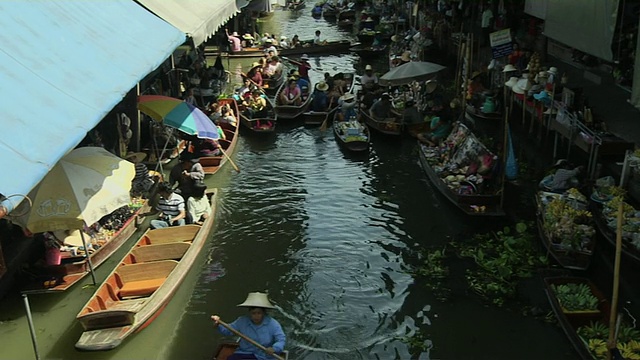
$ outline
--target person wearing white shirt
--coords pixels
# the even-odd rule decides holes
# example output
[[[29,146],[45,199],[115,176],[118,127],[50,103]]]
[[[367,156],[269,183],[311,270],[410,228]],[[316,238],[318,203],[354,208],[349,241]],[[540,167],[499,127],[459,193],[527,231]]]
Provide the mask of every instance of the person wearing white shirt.
[[[493,29],[492,23],[494,16],[492,11],[488,4],[485,4],[486,7],[482,13],[481,24],[482,32],[483,36],[482,39],[483,45],[489,44],[489,35]]]
[[[287,41],[287,37],[283,35],[284,36],[281,36],[279,45],[280,45],[281,48],[285,49],[289,48],[289,45]]]
[[[187,205],[188,215],[189,213],[189,219],[191,223],[200,225],[210,216],[212,211],[208,197],[205,195],[206,187],[203,183],[199,183],[194,186],[194,190],[192,196],[188,198]]]

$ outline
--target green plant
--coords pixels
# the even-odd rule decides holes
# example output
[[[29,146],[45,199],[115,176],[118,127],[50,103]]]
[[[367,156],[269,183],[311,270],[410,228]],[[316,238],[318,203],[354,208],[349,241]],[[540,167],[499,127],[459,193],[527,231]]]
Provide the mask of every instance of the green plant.
[[[395,338],[406,344],[412,357],[418,358],[421,353],[428,352],[432,347],[432,342],[426,336],[423,332],[418,329],[412,336],[407,336],[399,337]]]
[[[450,290],[442,285],[442,281],[446,278],[449,273],[449,268],[443,263],[446,258],[445,249],[435,251],[422,250],[419,254],[420,261],[418,265],[412,267],[408,272],[414,276],[419,277],[422,283],[433,292],[433,294],[437,299],[442,301],[447,300],[450,292]]]

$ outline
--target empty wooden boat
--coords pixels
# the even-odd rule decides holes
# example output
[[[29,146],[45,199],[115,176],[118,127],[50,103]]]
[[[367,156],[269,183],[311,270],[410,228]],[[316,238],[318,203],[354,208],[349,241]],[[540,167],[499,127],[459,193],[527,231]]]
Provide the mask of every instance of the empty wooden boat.
[[[168,303],[188,273],[202,249],[213,226],[215,213],[215,193],[211,197],[212,212],[202,225],[188,225],[149,230],[144,234],[138,242],[124,257],[119,264],[84,306],[77,317],[83,328],[83,333],[75,345],[77,349],[87,351],[110,350],[120,345],[122,341],[135,332],[139,331],[151,323]]]
[[[235,126],[228,123],[221,123],[220,125],[223,129],[227,140],[219,139],[218,142],[227,155],[231,156],[235,150],[238,139],[239,125],[238,123]],[[218,156],[208,156],[200,157],[199,161],[203,167],[204,171],[206,175],[213,175],[228,161],[227,157],[222,154]],[[239,116],[240,112],[236,101],[230,97],[226,99],[219,99],[217,103],[221,106],[227,105],[231,110],[239,123],[241,120]]]

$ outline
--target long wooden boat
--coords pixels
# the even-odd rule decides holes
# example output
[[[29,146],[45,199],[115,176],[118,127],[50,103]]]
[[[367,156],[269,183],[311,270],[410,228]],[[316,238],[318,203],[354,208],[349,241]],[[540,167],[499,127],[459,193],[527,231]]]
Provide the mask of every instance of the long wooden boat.
[[[218,344],[218,347],[214,356],[212,360],[225,360],[234,353],[239,346],[239,339],[234,341],[224,341]],[[289,358],[289,352],[286,350],[278,354],[286,360],[290,359]]]
[[[60,265],[43,266],[35,269],[34,272],[36,276],[35,282],[26,285],[23,292],[27,294],[49,293],[64,292],[91,273],[86,257],[83,255],[74,255],[69,252],[63,252],[61,263]],[[136,230],[137,222],[137,218],[151,209],[146,201],[143,206],[137,209],[133,214],[113,236],[89,256],[94,270],[102,264],[125,243],[129,240]],[[87,243],[91,243],[91,237],[85,236]]]
[[[254,118],[250,118],[245,115],[244,107],[241,105],[239,106],[240,112],[240,123],[246,128],[253,132],[263,134],[268,133],[272,133],[275,131],[277,119],[272,102],[267,98],[267,113],[266,117]]]
[[[370,45],[358,44],[349,48],[349,51],[354,52],[361,57],[366,58],[376,57],[381,56],[387,53],[387,46],[385,45],[375,48]]]
[[[465,113],[466,117],[472,121],[475,121],[476,119],[489,120],[497,121],[500,126],[503,118],[502,112],[485,113],[481,111],[472,105],[468,104],[466,108]]]
[[[304,118],[305,125],[309,126],[313,126],[320,125],[326,120],[328,121],[333,120],[335,114],[338,108],[336,103],[335,106],[331,108],[326,111],[320,112],[308,111],[303,114]],[[352,92],[354,88],[355,78],[354,73],[343,73],[344,76],[345,86],[343,89],[343,93]]]
[[[305,96],[303,92],[303,100],[300,106],[292,105],[280,105],[279,102],[280,95],[287,85],[287,82],[284,82],[276,94],[275,100],[276,102],[274,109],[276,116],[280,119],[294,119],[300,116],[306,112],[312,100],[312,97],[310,93],[313,89],[313,85],[310,81],[309,85],[309,89]]]
[[[122,341],[135,332],[140,331],[154,320],[168,303],[190,270],[203,247],[214,224],[215,210],[215,193],[211,197],[212,212],[202,225],[188,225],[149,230],[144,234],[138,242],[123,258],[78,314],[77,319],[83,327],[83,332],[75,346],[78,350],[91,351],[110,350],[120,345]]]
[[[362,124],[358,121],[338,121],[334,118],[338,114],[334,115],[333,129],[335,137],[339,145],[350,151],[357,152],[369,151],[370,138],[368,127]]]
[[[431,182],[440,193],[459,209],[466,214],[471,216],[494,217],[504,216],[505,214],[501,204],[501,196],[497,194],[461,194],[450,189],[435,171],[427,159],[427,152],[428,146],[418,142],[420,162],[424,171]]]
[[[348,29],[352,28],[354,26],[355,22],[355,20],[348,18],[350,19],[346,19],[338,20],[337,25],[339,28]]]
[[[539,235],[543,245],[547,251],[555,260],[559,264],[564,268],[574,270],[585,270],[590,266],[596,243],[595,238],[595,232],[586,246],[584,250],[577,250],[563,246],[556,240],[551,235],[545,228],[545,204],[552,200],[561,198],[562,194],[540,191],[536,194],[537,214],[537,224]]]
[[[345,9],[340,11],[337,15],[337,17],[338,21],[345,20],[352,20],[355,22],[356,13],[355,9],[349,8],[351,9]]]
[[[605,239],[607,244],[609,244],[614,250],[616,247],[616,234],[615,230],[609,227],[603,211],[602,205],[591,200],[590,207],[596,228],[601,236]],[[623,256],[637,267],[640,266],[640,250],[634,246],[626,236],[623,236],[622,246],[621,251]]]
[[[588,326],[593,322],[601,322],[605,325],[609,325],[610,303],[601,291],[587,278],[573,277],[553,277],[544,279],[545,287],[545,291],[552,309],[561,327],[581,359],[586,360],[593,360],[594,358],[589,349],[585,339],[579,336],[577,331],[582,326]],[[590,287],[592,293],[598,300],[598,311],[588,312],[567,312],[561,305],[558,300],[552,287],[552,285],[572,284],[584,284]]]
[[[228,123],[221,123],[220,126],[222,127],[227,140],[219,139],[218,142],[227,155],[231,156],[235,150],[238,139],[239,127],[239,123],[235,126]],[[201,157],[199,161],[203,168],[206,175],[213,175],[228,161],[227,156],[221,155],[219,156],[209,156]],[[219,106],[227,105],[232,111],[240,123],[240,112],[236,101],[232,98],[228,98],[226,99],[219,99],[218,102]]]
[[[400,136],[402,133],[402,127],[401,123],[391,118],[387,120],[382,121],[375,119],[371,117],[368,111],[362,111],[361,113],[366,124],[372,129],[381,133],[388,135]]]
[[[293,48],[282,49],[278,49],[278,55],[283,56],[289,56],[307,54],[309,55],[314,54],[335,54],[348,52],[351,42],[348,40],[337,40],[335,41],[329,41],[325,44],[321,45],[314,45],[311,40],[303,42],[304,45]],[[223,57],[234,58],[259,58],[264,56],[264,51],[260,48],[246,48],[238,52],[230,53],[223,53],[219,54],[216,52],[207,53],[209,55],[215,54],[217,56],[219,55]]]

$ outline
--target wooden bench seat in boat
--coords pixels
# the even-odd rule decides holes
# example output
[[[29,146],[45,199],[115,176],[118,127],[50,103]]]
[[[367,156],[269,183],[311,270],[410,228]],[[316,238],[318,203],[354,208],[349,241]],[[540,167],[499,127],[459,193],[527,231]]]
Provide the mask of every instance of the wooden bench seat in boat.
[[[146,263],[130,264],[119,267],[116,272],[116,277],[119,283],[119,291],[117,295],[121,299],[125,299],[135,297],[149,296],[161,286],[168,276],[178,263],[178,261],[172,260],[163,260]]]
[[[143,245],[153,245],[176,242],[191,241],[200,229],[200,225],[186,225],[182,226],[178,226],[161,229],[149,230],[143,237],[144,240]]]
[[[172,243],[167,243],[154,245],[150,245],[134,248],[131,252],[135,263],[144,263],[163,260],[179,260],[183,256],[190,246],[190,243],[186,242],[176,242]]]

